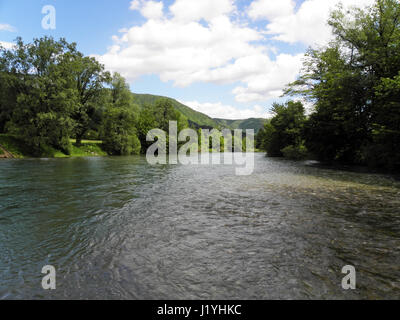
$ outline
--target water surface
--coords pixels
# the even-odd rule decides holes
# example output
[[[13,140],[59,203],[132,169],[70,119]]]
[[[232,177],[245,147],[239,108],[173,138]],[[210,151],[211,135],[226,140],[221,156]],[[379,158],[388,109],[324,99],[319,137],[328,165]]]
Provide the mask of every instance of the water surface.
[[[149,166],[144,157],[115,157],[74,159],[0,160],[0,299],[34,298],[71,299],[400,299],[400,183],[388,176],[326,169],[303,163],[269,159],[256,153],[254,173],[250,176],[236,176],[233,166]],[[41,289],[42,267],[49,264],[57,268],[57,289],[51,292]],[[355,265],[357,272],[357,291],[342,290],[342,266]]]

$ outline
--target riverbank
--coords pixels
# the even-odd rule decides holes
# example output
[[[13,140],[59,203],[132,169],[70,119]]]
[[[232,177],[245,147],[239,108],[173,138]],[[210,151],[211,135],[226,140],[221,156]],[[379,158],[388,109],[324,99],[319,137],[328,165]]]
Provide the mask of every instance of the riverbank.
[[[0,159],[5,159],[14,158],[14,156],[10,153],[3,147],[0,144]]]
[[[77,146],[75,140],[71,138],[71,143],[72,145],[70,154],[66,154],[59,150],[51,148],[48,149],[46,154],[42,155],[45,157],[54,158],[83,157],[96,157],[107,156],[107,154],[102,148],[102,141],[83,140],[80,146]],[[20,140],[12,135],[0,134],[0,158],[15,158],[19,159],[28,158],[33,158],[34,156],[28,151],[29,147],[24,143]]]

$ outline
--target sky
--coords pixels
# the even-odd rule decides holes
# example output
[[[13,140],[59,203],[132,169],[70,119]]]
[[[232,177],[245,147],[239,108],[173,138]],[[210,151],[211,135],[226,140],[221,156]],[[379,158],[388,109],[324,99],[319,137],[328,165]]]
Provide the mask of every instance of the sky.
[[[133,92],[154,94],[174,98],[190,107],[214,118],[241,119],[256,117],[266,118],[271,115],[270,109],[273,103],[286,101],[281,96],[286,85],[298,77],[307,48],[326,45],[332,38],[331,30],[326,22],[330,12],[341,1],[345,7],[371,5],[374,0],[168,0],[0,0],[0,44],[9,49],[16,37],[21,36],[25,42],[46,35],[56,38],[64,37],[70,42],[77,42],[79,51],[95,57],[110,71],[122,74],[128,81]],[[44,10],[51,5],[55,10],[54,28],[43,28],[43,21],[48,24],[50,11]]]

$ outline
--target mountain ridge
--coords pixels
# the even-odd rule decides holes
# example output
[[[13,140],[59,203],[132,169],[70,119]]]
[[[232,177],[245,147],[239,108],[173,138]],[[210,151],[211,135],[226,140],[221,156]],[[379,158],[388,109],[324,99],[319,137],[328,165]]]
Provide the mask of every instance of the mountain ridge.
[[[238,120],[233,120],[217,118],[212,118],[205,114],[195,110],[181,103],[175,99],[169,97],[149,94],[144,94],[132,93],[135,102],[140,108],[147,104],[150,105],[159,99],[166,99],[170,100],[174,108],[185,116],[186,116],[191,127],[198,128],[209,129],[214,128],[221,129],[226,128],[234,130],[235,129],[254,129],[256,133],[262,128],[267,119],[259,118],[253,118]]]

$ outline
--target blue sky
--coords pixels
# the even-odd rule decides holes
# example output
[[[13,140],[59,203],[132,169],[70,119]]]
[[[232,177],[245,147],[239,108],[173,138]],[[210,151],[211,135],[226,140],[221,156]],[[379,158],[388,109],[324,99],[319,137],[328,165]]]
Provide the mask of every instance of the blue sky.
[[[26,41],[48,34],[56,38],[64,37],[70,42],[76,42],[83,53],[96,56],[109,70],[119,72],[127,78],[133,92],[157,94],[172,97],[210,116],[236,119],[252,117],[267,117],[272,103],[279,100],[285,84],[296,79],[307,47],[326,43],[331,37],[330,30],[325,24],[331,10],[340,0],[256,0],[252,1],[238,0],[171,0],[165,1],[129,0],[0,0],[0,43],[7,48],[18,35]],[[56,30],[46,30],[42,28],[42,8],[47,5],[53,5],[56,11]],[[342,0],[345,5],[359,5],[370,4],[373,0]]]

